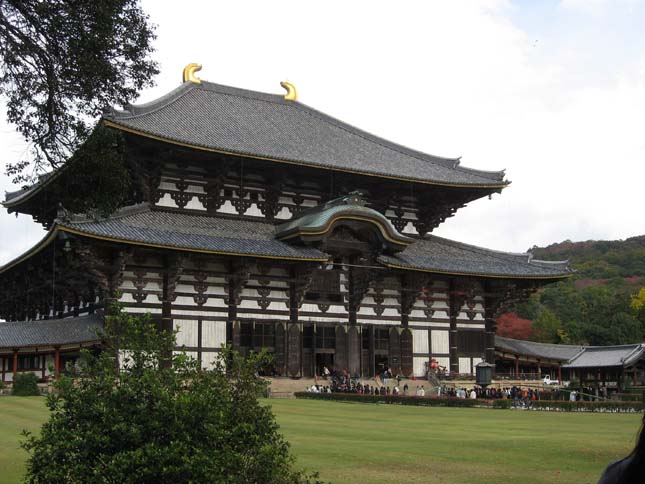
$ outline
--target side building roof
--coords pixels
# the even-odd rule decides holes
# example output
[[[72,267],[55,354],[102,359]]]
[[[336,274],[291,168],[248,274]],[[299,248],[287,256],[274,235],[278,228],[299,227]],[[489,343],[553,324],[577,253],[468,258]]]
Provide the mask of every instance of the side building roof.
[[[645,344],[638,344],[611,346],[584,346],[557,344],[540,343],[495,336],[495,347],[499,351],[546,360],[555,360],[562,363],[562,368],[586,368],[628,366],[636,362],[645,355]]]
[[[628,366],[637,361],[645,354],[645,345],[641,344],[633,344],[631,345],[607,346],[585,347],[584,351],[563,366],[563,368],[584,368],[603,367]]]
[[[31,321],[0,322],[0,349],[11,349],[23,347],[51,346],[58,345],[95,342],[100,340],[98,334],[103,328],[103,317],[97,313],[74,318]]]
[[[413,150],[365,132],[296,101],[285,100],[283,96],[252,91],[202,81],[201,83],[185,82],[172,92],[148,104],[128,107],[126,111],[114,111],[103,116],[105,124],[121,130],[188,147],[273,161],[438,185],[458,187],[504,188],[508,183],[504,179],[504,171],[484,171],[461,167],[459,159],[434,156]]]
[[[541,343],[495,336],[495,345],[496,349],[516,354],[543,359],[562,361],[568,361],[573,358],[584,350],[584,346]]]

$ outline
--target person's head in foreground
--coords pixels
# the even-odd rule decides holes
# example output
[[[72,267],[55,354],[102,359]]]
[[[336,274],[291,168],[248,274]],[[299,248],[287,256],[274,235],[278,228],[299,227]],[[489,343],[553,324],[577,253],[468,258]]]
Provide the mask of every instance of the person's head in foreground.
[[[612,463],[606,468],[598,484],[640,484],[645,482],[645,432],[643,428],[645,425],[645,413],[643,416],[643,422],[636,445],[630,454],[625,458]]]

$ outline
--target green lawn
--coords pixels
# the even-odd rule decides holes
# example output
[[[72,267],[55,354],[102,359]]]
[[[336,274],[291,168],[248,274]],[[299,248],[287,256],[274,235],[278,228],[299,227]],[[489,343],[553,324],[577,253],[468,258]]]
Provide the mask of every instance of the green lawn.
[[[269,401],[287,438],[291,442],[300,466],[319,470],[322,478],[330,482],[381,483],[422,482],[443,483],[528,483],[551,482],[576,483],[595,482],[608,462],[624,455],[632,448],[640,422],[640,415],[608,414],[583,414],[511,411],[505,410],[407,407],[276,399]],[[37,397],[29,398],[1,397],[0,402],[0,483],[18,482],[22,471],[25,455],[18,447],[20,428],[35,429],[46,417],[44,399]]]

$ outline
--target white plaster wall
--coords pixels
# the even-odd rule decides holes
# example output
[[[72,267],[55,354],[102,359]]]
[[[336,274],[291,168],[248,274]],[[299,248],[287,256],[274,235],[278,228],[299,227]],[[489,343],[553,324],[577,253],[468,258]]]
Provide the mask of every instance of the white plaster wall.
[[[462,374],[470,374],[472,373],[471,366],[471,358],[460,357],[459,360],[459,373]]]
[[[207,347],[218,348],[221,346],[226,344],[226,323],[221,321],[202,321],[202,347]]]
[[[449,332],[441,330],[431,330],[431,345],[432,343],[431,352],[433,354],[445,354],[449,353]]]
[[[429,360],[427,357],[413,357],[413,372],[416,377],[424,377],[426,376],[425,372],[426,364]]]
[[[202,360],[201,365],[203,369],[212,369],[212,363],[216,361],[219,353],[215,352],[202,352]]]
[[[198,322],[194,320],[187,320],[175,319],[173,323],[174,330],[178,331],[177,338],[177,346],[183,346],[196,347],[198,344]]]
[[[413,353],[422,353],[427,354],[429,353],[428,340],[428,334],[427,330],[412,329],[413,337]]]

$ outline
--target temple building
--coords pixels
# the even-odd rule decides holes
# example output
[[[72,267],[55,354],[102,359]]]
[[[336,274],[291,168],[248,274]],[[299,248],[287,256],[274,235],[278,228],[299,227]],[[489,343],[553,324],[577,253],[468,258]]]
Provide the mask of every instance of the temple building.
[[[539,379],[546,375],[560,382],[576,380],[583,386],[599,387],[606,386],[613,392],[632,385],[639,387],[645,385],[645,343],[609,346],[585,346],[531,342],[496,336],[495,342],[497,358],[496,365],[497,375],[517,380],[530,379]]]
[[[117,148],[130,180],[122,206],[108,216],[67,201],[69,194],[101,189],[100,180],[88,189],[86,181],[94,169],[86,157],[75,157],[30,188],[7,194],[4,205],[9,212],[28,214],[48,230],[44,238],[27,252],[0,268],[0,317],[13,323],[0,323],[0,334],[12,331],[11,344],[0,347],[3,380],[9,380],[19,368],[47,373],[45,362],[76,353],[82,344],[101,345],[79,328],[80,335],[69,328],[96,324],[96,314],[117,298],[127,312],[152,314],[162,328],[179,330],[177,344],[208,367],[225,343],[244,353],[266,347],[275,357],[275,374],[294,377],[318,375],[323,366],[368,377],[388,367],[395,373],[422,376],[432,356],[453,375],[472,374],[479,361],[495,362],[495,318],[511,302],[521,300],[540,286],[570,276],[568,263],[533,260],[531,253],[505,253],[433,236],[431,231],[469,202],[501,192],[508,184],[503,171],[483,171],[463,167],[459,160],[428,155],[371,135],[298,102],[294,86],[283,82],[287,95],[267,94],[205,82],[196,77],[197,65],[188,65],[179,88],[150,103],[105,112],[97,127],[118,135]],[[32,341],[27,335],[32,330],[40,335]]]

